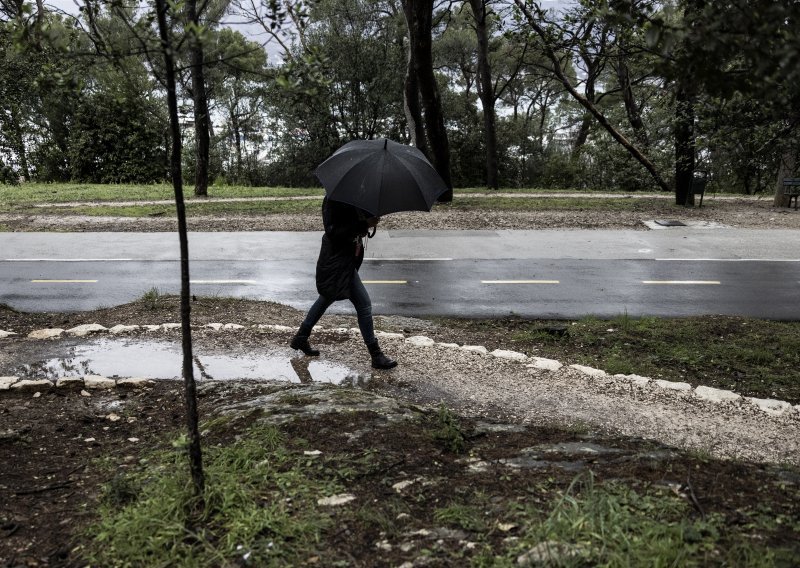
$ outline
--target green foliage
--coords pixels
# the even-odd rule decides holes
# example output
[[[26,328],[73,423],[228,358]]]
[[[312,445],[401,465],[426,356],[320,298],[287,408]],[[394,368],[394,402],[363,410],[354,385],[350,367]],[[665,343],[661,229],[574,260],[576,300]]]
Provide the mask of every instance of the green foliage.
[[[146,309],[154,311],[160,308],[163,302],[162,301],[163,297],[159,290],[155,287],[153,287],[144,294],[143,295],[140,300]]]
[[[99,521],[87,531],[91,541],[85,553],[91,564],[111,566],[212,566],[246,564],[261,566],[296,565],[307,557],[308,548],[331,523],[331,519],[317,508],[316,500],[319,495],[333,494],[341,489],[335,483],[321,479],[312,479],[303,474],[304,466],[285,449],[281,435],[273,427],[250,427],[241,440],[225,446],[208,448],[204,456],[206,479],[205,511],[197,516],[192,500],[192,485],[187,473],[184,451],[178,451],[172,455],[158,454],[149,459],[146,467],[123,481],[114,482],[105,490]]]
[[[460,422],[455,414],[445,406],[441,405],[438,410],[436,418],[436,428],[433,432],[434,439],[442,443],[447,450],[454,453],[460,453],[464,450],[466,441],[464,434],[461,428]]]

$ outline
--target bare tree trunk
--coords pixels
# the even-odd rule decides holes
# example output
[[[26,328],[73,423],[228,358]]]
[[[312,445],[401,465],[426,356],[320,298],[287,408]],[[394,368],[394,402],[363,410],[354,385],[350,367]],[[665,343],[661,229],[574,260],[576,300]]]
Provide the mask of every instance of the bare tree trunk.
[[[186,0],[187,20],[192,25],[189,52],[195,127],[196,159],[195,184],[194,192],[196,196],[207,196],[209,179],[209,153],[210,149],[209,114],[204,72],[204,58],[202,42],[199,36],[199,15],[197,11],[197,0]]]
[[[10,109],[10,120],[12,132],[9,133],[15,147],[14,149],[18,156],[18,160],[20,168],[20,173],[27,182],[30,176],[24,137],[23,134],[23,128],[18,119],[18,114],[14,105]]]
[[[172,139],[171,167],[177,214],[181,261],[181,326],[182,332],[183,368],[186,413],[189,442],[189,456],[191,475],[199,508],[204,507],[204,487],[205,483],[198,420],[196,388],[193,372],[192,339],[190,321],[190,291],[189,258],[186,216],[183,192],[181,158],[181,142],[175,79],[175,69],[173,57],[173,46],[169,36],[166,18],[166,0],[155,0],[161,46],[165,63],[166,86]]]
[[[407,24],[409,43],[408,41],[407,66],[404,85],[404,109],[412,144],[428,156],[428,149],[419,97],[419,84],[416,72],[416,51],[415,46],[417,39],[417,26],[413,24],[414,18],[411,1],[403,0],[403,9]]]
[[[775,187],[775,195],[773,205],[776,207],[786,207],[789,203],[789,198],[784,195],[783,179],[787,177],[793,177],[793,173],[795,169],[795,153],[790,147],[782,153],[779,166]]]
[[[494,89],[492,84],[491,71],[488,55],[489,47],[487,24],[487,17],[486,0],[470,0],[474,20],[478,46],[478,58],[479,94],[483,108],[484,130],[486,157],[486,186],[492,189],[498,189],[498,161]]]
[[[690,190],[694,172],[695,159],[694,108],[691,95],[683,84],[678,84],[676,96],[675,147],[675,187],[676,205],[694,205],[694,196]]]
[[[524,0],[514,0],[528,23],[543,41],[546,55],[553,65],[553,71],[557,79],[561,82],[572,97],[592,114],[599,123],[608,131],[610,135],[628,151],[638,162],[644,166],[658,186],[665,191],[671,191],[669,185],[664,181],[652,161],[648,159],[645,155],[621,134],[596,107],[576,90],[564,72],[558,57],[550,43],[548,34],[537,21]]]
[[[621,90],[627,116],[638,142],[642,147],[645,152],[649,150],[650,145],[648,136],[642,118],[640,109],[635,99],[631,84],[629,70],[626,58],[627,56],[620,54],[617,63],[617,75]]]
[[[418,81],[420,98],[425,116],[425,129],[430,146],[434,166],[448,188],[452,188],[450,168],[449,143],[445,127],[440,96],[433,68],[432,37],[433,0],[402,0],[410,5],[409,11],[412,15],[412,20],[407,24],[414,27],[415,42],[411,42],[410,48],[415,50],[414,58],[415,72]],[[438,198],[440,202],[451,202],[453,197],[451,189]]]

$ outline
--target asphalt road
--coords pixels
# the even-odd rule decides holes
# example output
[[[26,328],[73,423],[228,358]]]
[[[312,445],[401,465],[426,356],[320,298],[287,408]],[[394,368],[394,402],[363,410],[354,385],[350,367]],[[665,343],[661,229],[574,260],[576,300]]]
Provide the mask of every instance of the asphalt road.
[[[371,293],[375,313],[417,316],[442,315],[469,317],[517,316],[535,318],[578,318],[586,315],[675,316],[707,314],[737,315],[800,321],[800,263],[794,243],[800,242],[800,231],[678,228],[648,231],[382,231],[370,242],[361,275]],[[0,302],[23,311],[78,311],[130,302],[154,287],[164,294],[179,291],[178,237],[170,233],[0,233]],[[277,301],[305,310],[315,298],[313,275],[320,233],[193,233],[190,240],[192,293],[203,296],[228,296]],[[350,312],[349,303],[338,303],[335,311]]]

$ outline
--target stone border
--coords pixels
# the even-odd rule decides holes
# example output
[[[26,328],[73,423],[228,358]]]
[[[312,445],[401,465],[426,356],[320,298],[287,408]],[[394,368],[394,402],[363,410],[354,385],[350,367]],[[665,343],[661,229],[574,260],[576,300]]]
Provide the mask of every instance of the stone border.
[[[574,364],[568,367],[591,379],[604,380],[629,388],[654,388],[668,394],[690,398],[712,404],[729,405],[758,410],[770,417],[780,417],[794,414],[800,418],[800,406],[781,400],[746,397],[732,391],[705,386],[692,387],[689,383],[667,381],[638,375],[608,374],[603,370]],[[489,352],[485,346],[437,342],[427,336],[377,331],[376,336],[380,339],[401,341],[418,348],[435,348],[456,349],[474,356],[491,357],[526,366],[531,370],[557,372],[565,366],[557,360],[527,355],[521,352],[499,349]],[[154,384],[154,378],[123,378],[115,379],[89,375],[63,378],[54,381],[49,379],[35,380],[21,379],[17,377],[0,377],[0,391],[9,390],[37,391],[44,388],[79,388],[88,396],[87,390],[108,389],[118,387],[137,388]],[[102,334],[119,335],[137,332],[173,331],[182,328],[180,323],[166,323],[158,325],[117,325],[110,328],[94,323],[81,325],[68,329],[53,328],[34,330],[26,336],[31,339],[42,340],[64,337],[83,337]],[[293,333],[297,328],[275,324],[257,324],[249,327],[233,323],[210,323],[200,326],[193,326],[193,330],[222,331],[236,331],[244,329],[254,329],[262,332]],[[324,328],[317,325],[313,330],[355,335],[360,333],[359,328]],[[13,332],[0,330],[0,338],[18,336]]]

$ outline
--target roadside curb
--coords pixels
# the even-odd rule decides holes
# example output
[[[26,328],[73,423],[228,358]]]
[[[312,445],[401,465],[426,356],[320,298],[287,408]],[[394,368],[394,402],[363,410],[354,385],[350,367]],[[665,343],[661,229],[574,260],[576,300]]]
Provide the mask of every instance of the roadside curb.
[[[793,405],[787,401],[750,397],[728,390],[705,386],[692,387],[689,383],[668,381],[632,374],[627,375],[619,374],[611,375],[601,369],[575,364],[567,366],[556,360],[527,355],[516,351],[497,349],[490,352],[485,346],[438,342],[426,336],[380,331],[375,334],[381,340],[400,341],[418,349],[449,349],[462,351],[465,356],[489,357],[524,366],[534,372],[558,372],[566,368],[577,372],[589,379],[607,382],[626,389],[655,389],[666,394],[700,402],[726,406],[743,411],[757,411],[769,417],[800,417],[800,405]],[[83,396],[92,396],[88,391],[118,388],[141,388],[153,385],[156,379],[145,377],[107,378],[94,375],[85,375],[47,379],[32,380],[14,376],[0,377],[0,391],[14,391],[35,392],[34,397],[43,389],[81,389]],[[50,328],[34,330],[26,338],[43,341],[65,337],[84,337],[102,335],[123,335],[140,332],[149,333],[181,330],[181,323],[166,323],[155,325],[118,325],[108,328],[95,323],[80,325],[70,329]],[[194,331],[233,332],[241,330],[254,330],[258,332],[283,335],[296,332],[295,327],[276,324],[260,324],[248,326],[232,323],[209,323],[192,326]],[[316,325],[314,332],[356,335],[360,333],[359,328],[324,328]],[[20,336],[14,332],[0,330],[0,339]]]

